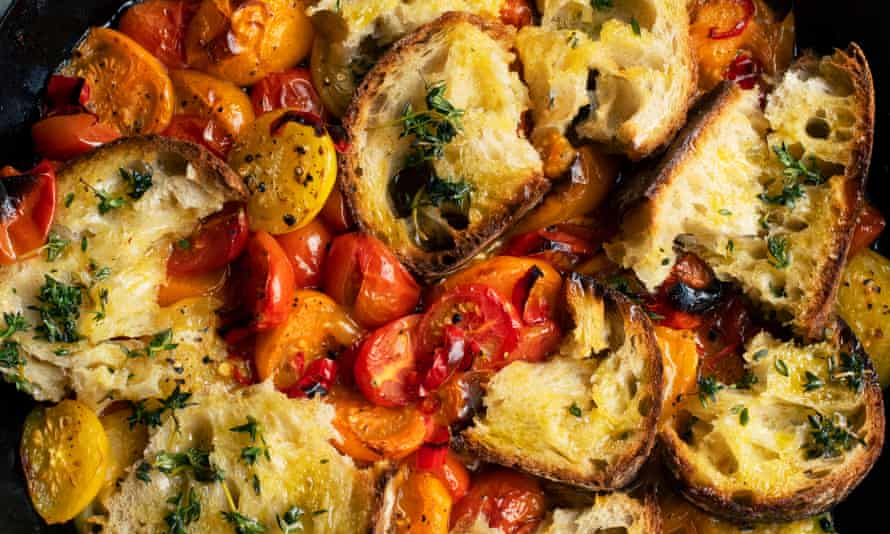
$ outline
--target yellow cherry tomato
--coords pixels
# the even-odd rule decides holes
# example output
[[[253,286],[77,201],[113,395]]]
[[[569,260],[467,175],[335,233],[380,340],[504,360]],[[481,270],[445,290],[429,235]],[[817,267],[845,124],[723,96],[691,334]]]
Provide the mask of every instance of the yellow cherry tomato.
[[[396,506],[395,532],[399,534],[442,534],[448,532],[450,516],[453,503],[451,495],[442,481],[431,471],[412,470],[405,475],[404,470],[398,474],[397,478],[404,477],[399,485]]]
[[[337,157],[333,143],[329,135],[290,110],[265,113],[241,134],[229,155],[228,163],[244,180],[250,194],[247,208],[251,229],[267,231],[272,234],[283,234],[297,229],[309,223],[323,207],[334,186],[337,173]]]
[[[53,407],[37,407],[27,417],[24,426],[20,452],[29,492],[35,510],[49,524],[62,523],[71,519],[87,506],[99,492],[106,477],[110,453],[109,441],[101,422],[94,412],[81,402],[74,400],[65,400]]]
[[[176,97],[175,115],[191,115],[213,120],[225,129],[227,133],[235,138],[243,129],[254,121],[254,111],[249,97],[235,84],[196,71],[186,70],[172,70],[170,74]]]

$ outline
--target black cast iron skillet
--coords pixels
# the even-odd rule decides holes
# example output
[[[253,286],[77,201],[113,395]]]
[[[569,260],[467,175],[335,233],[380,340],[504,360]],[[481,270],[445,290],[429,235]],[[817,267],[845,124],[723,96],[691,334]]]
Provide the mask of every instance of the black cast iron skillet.
[[[38,97],[51,70],[68,56],[69,51],[89,26],[105,24],[122,9],[122,0],[14,0],[11,8],[0,22],[0,166],[9,163],[26,169],[33,163],[29,128],[38,115]],[[869,199],[890,218],[890,103],[881,99],[884,93],[890,94],[890,30],[884,27],[885,14],[882,3],[871,0],[800,0],[794,8],[797,19],[798,41],[801,47],[827,54],[834,47],[844,48],[849,41],[859,42],[868,57],[875,78],[877,99],[877,130],[869,182]],[[72,532],[72,527],[49,527],[32,511],[17,454],[22,422],[34,403],[29,397],[15,392],[13,388],[0,384],[0,405],[4,406],[4,413],[0,417],[0,532],[11,534]],[[889,532],[890,528],[882,518],[881,508],[873,506],[886,496],[886,489],[890,483],[890,457],[884,455],[869,476],[835,512],[837,530],[844,533]],[[890,237],[885,236],[878,244],[878,250],[890,256]]]

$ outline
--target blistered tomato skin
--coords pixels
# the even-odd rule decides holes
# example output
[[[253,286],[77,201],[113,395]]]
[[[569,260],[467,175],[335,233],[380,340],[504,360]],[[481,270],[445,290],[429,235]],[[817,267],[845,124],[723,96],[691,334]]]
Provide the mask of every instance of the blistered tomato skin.
[[[246,254],[247,278],[248,282],[244,289],[246,302],[253,314],[252,328],[260,332],[274,328],[283,323],[288,317],[295,288],[293,271],[287,256],[276,240],[270,234],[261,231],[254,234],[248,242]]]
[[[124,13],[119,26],[121,32],[127,35],[140,44],[169,68],[173,69],[186,67],[184,43],[187,28],[197,8],[197,2],[192,0],[146,0],[131,7]]]
[[[79,113],[68,115],[57,115],[46,118],[34,124],[31,129],[32,140],[36,151],[47,158],[59,161],[64,161],[91,151],[100,146],[119,138],[121,134],[116,127],[103,123],[94,115],[86,113]]]
[[[250,99],[239,87],[228,81],[222,80],[193,70],[171,70],[169,75],[174,87],[176,101],[175,114],[196,116],[212,120],[223,128],[228,134],[234,138],[253,122],[255,117]]]
[[[298,230],[277,236],[279,242],[291,261],[294,270],[296,286],[302,288],[313,288],[320,287],[322,279],[322,268],[331,242],[332,236],[325,226],[316,219]]]
[[[0,175],[0,232],[0,265],[13,263],[45,243],[54,217],[56,206],[56,191],[55,170],[49,162],[44,161],[26,173],[20,174],[12,168]]]
[[[311,73],[307,69],[297,68],[288,71],[270,74],[251,87],[250,96],[256,115],[287,108],[324,117],[325,113],[320,97],[312,84]]]
[[[363,340],[354,365],[354,375],[357,386],[367,399],[377,405],[392,408],[406,406],[417,400],[417,360],[415,348],[416,342],[416,329],[421,317],[420,315],[411,315],[392,322],[376,330]]]

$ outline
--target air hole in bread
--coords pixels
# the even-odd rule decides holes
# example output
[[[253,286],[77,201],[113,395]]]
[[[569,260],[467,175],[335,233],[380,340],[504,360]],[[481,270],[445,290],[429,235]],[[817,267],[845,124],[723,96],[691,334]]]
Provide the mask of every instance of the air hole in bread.
[[[830,124],[823,118],[813,117],[809,119],[806,125],[806,131],[809,136],[818,139],[827,139],[831,136],[832,130]]]

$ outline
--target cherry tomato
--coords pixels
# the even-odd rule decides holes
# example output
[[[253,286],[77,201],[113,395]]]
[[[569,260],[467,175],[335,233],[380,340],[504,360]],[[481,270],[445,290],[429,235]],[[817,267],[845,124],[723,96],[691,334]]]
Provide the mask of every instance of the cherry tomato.
[[[288,71],[269,74],[251,87],[250,96],[256,115],[283,108],[293,109],[323,117],[324,109],[319,96],[312,84],[310,70],[302,68],[296,68]]]
[[[699,373],[703,376],[714,376],[723,383],[728,384],[735,383],[743,377],[745,372],[745,364],[739,353],[744,344],[757,332],[743,298],[736,294],[724,301],[708,315],[707,320],[697,329],[697,344],[701,361]]]
[[[367,328],[375,328],[414,310],[420,297],[420,288],[411,275],[383,243],[371,236],[360,233],[352,233],[339,236],[334,240],[326,261],[328,266],[324,278],[324,290],[339,303],[350,310],[356,321]]]
[[[472,481],[468,494],[455,505],[451,519],[453,524],[464,518],[474,521],[480,514],[486,517],[491,528],[498,528],[506,534],[526,534],[534,531],[546,513],[545,497],[538,480],[511,470],[500,468],[483,473]]]
[[[84,153],[91,151],[97,147],[117,139],[121,136],[120,132],[113,126],[103,123],[94,115],[86,113],[79,113],[71,115],[57,115],[46,118],[34,124],[31,130],[32,137],[36,151],[49,159],[64,161]]]
[[[488,286],[477,284],[464,284],[452,288],[435,301],[424,315],[419,327],[419,342],[418,349],[421,354],[432,354],[436,349],[445,345],[447,327],[454,327],[462,331],[466,338],[467,350],[474,352],[476,357],[502,361],[518,344],[520,331],[522,324],[519,316],[512,304],[496,290]]]
[[[193,142],[202,145],[221,159],[225,159],[234,142],[231,136],[227,134],[225,130],[212,119],[189,115],[174,115],[169,125],[161,135]]]
[[[548,320],[540,324],[532,325],[523,325],[520,331],[518,345],[504,360],[481,359],[477,358],[472,365],[475,370],[497,370],[515,361],[539,362],[557,349],[562,338],[562,330],[556,321]]]
[[[395,507],[399,512],[394,520],[395,526],[393,531],[399,534],[443,534],[448,532],[450,515],[453,503],[451,496],[445,485],[435,474],[421,470],[403,470],[394,478],[398,488]]]
[[[512,256],[526,256],[543,259],[551,263],[555,267],[563,271],[569,271],[576,265],[592,257],[597,250],[602,237],[592,231],[577,225],[565,224],[560,224],[516,236],[510,240],[501,254]]]
[[[652,302],[647,303],[647,309],[659,316],[658,323],[663,326],[675,329],[684,330],[694,329],[700,326],[704,319],[703,312],[693,312],[677,309],[670,301],[669,292],[679,284],[682,284],[709,300],[719,298],[719,285],[716,291],[709,293],[708,289],[714,284],[715,280],[713,272],[705,262],[693,254],[688,253],[681,256],[673,267],[671,273],[661,286],[657,294]]]
[[[322,277],[322,265],[332,238],[330,234],[323,224],[317,220],[314,220],[307,225],[292,232],[275,236],[291,262],[294,271],[296,287],[301,288],[320,287]]]
[[[886,221],[880,211],[870,204],[865,204],[858,217],[849,252],[849,258],[868,248],[874,243],[881,234],[886,226]]]
[[[421,315],[410,315],[394,321],[372,332],[362,343],[355,361],[354,373],[356,384],[368,400],[380,406],[389,407],[407,406],[417,398],[416,345],[416,329],[421,319]]]
[[[695,389],[699,359],[694,332],[679,330],[661,326],[655,326],[654,331],[657,342],[661,351],[664,371],[665,395],[662,406],[662,420],[666,420],[674,413],[674,405],[678,397]]]
[[[248,224],[245,210],[242,204],[229,203],[219,212],[202,221],[191,237],[174,244],[173,252],[168,260],[167,269],[171,274],[178,275],[201,273],[217,270],[227,265],[239,256],[247,244],[248,238]]]
[[[44,116],[65,115],[83,113],[90,97],[90,86],[84,78],[66,76],[58,74],[53,74],[47,84],[45,100]]]
[[[127,9],[120,21],[119,30],[141,45],[169,68],[186,68],[184,41],[188,25],[197,10],[197,2],[180,0],[146,0]]]
[[[56,203],[56,192],[55,171],[49,162],[43,161],[30,171],[22,175],[6,176],[0,179],[0,264],[11,264],[18,260],[21,256],[38,248],[44,244],[53,220]]]
[[[320,213],[321,217],[326,224],[334,233],[339,234],[349,231],[354,225],[352,216],[341,192],[339,188],[335,186]]]
[[[445,444],[444,446],[424,446],[416,453],[415,464],[416,469],[429,471],[434,474],[443,482],[450,493],[455,503],[468,494],[470,483],[470,474],[462,462]]]
[[[170,275],[169,271],[166,281],[159,289],[157,300],[160,307],[166,307],[188,298],[218,294],[224,287],[229,274],[228,266],[217,270],[186,275]]]
[[[258,331],[268,330],[283,323],[288,317],[295,289],[293,269],[285,252],[274,238],[265,231],[254,233],[247,245],[246,272],[247,278],[245,299],[253,314],[253,328]]]
[[[317,395],[324,396],[330,391],[337,376],[338,372],[338,365],[336,361],[327,357],[323,357],[312,361],[303,372],[302,375],[294,386],[288,389],[287,393],[290,398],[312,398]]]
[[[502,23],[515,26],[517,28],[521,28],[532,23],[533,17],[533,12],[528,0],[506,0],[501,8],[500,17]]]

